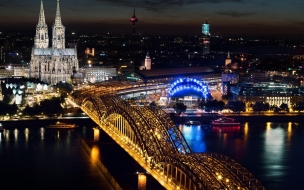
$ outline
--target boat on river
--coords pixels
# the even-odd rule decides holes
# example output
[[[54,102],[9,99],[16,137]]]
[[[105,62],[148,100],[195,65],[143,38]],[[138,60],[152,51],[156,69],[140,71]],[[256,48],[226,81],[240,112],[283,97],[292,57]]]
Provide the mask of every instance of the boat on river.
[[[201,125],[201,122],[199,121],[195,121],[189,120],[185,122],[185,125],[189,126],[194,125]]]
[[[45,127],[47,128],[60,128],[71,129],[79,127],[78,126],[74,124],[71,124],[60,122],[59,121],[54,124],[52,124],[48,126]]]
[[[215,120],[211,120],[211,125],[216,126],[239,126],[240,124],[240,122],[236,122],[234,118],[224,117],[220,117],[222,118],[219,118]]]

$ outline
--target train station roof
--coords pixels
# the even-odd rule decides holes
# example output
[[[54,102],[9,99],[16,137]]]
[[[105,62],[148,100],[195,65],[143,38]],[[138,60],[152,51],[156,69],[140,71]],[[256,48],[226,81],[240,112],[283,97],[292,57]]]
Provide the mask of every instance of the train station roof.
[[[168,77],[168,78],[175,77],[186,77],[190,76],[206,74],[217,73],[214,69],[210,67],[205,66],[203,67],[196,67],[176,68],[159,69],[151,70],[139,70],[134,72],[139,75],[142,79],[146,80],[151,79],[165,78]]]

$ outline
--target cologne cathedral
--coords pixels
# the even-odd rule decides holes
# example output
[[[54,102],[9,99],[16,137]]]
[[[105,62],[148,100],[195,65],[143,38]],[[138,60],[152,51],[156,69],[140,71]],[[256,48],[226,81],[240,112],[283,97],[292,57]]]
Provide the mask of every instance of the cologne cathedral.
[[[61,17],[60,13],[59,0],[57,0],[57,8],[56,12],[55,21],[52,28],[52,47],[49,47],[48,25],[46,25],[43,4],[41,0],[41,5],[38,23],[36,27],[36,34],[34,40],[34,46],[32,49],[30,67],[30,77],[38,79],[49,84],[55,84],[61,81],[67,81],[70,79],[74,72],[78,71],[79,66],[77,56],[77,48],[65,48],[65,28],[62,24]]]

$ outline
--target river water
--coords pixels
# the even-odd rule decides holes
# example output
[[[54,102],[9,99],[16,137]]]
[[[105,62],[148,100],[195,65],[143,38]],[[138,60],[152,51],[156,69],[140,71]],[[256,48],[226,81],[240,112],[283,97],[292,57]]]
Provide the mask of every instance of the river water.
[[[211,130],[205,130],[204,127],[198,126],[186,127],[188,126],[179,126],[193,152],[217,152],[229,156],[243,165],[251,172],[270,190],[295,190],[304,189],[303,176],[304,166],[303,162],[304,158],[303,145],[304,147],[304,124],[289,122],[280,123],[262,122],[248,122],[241,125],[242,126],[228,127],[215,127]]]
[[[144,172],[120,147],[102,132],[100,134],[99,142],[93,142],[94,137],[92,127],[96,126],[91,121],[80,125],[78,130],[62,130],[46,129],[42,127],[25,127],[22,123],[17,124],[13,127],[7,127],[5,132],[0,133],[0,187],[9,187],[9,184],[21,181],[25,185],[15,186],[12,187],[37,187],[32,184],[36,182],[38,187],[50,186],[59,189],[60,186],[57,178],[64,178],[59,182],[65,187],[84,187],[92,189],[100,187],[98,176],[90,163],[78,159],[85,156],[79,149],[77,139],[81,136],[89,142],[100,149],[100,158],[112,173],[117,176],[125,189],[136,189],[137,179],[135,175],[136,171]],[[304,189],[304,184],[302,179],[304,168],[303,162],[304,158],[303,148],[304,146],[304,123],[285,122],[281,123],[259,122],[247,122],[235,127],[215,127],[211,129],[207,129],[202,126],[179,126],[193,152],[217,152],[228,156],[242,164],[260,180],[265,185],[268,190],[293,190]],[[160,189],[153,179],[148,178],[148,189]],[[4,186],[3,180],[6,180],[6,186]],[[91,183],[88,187],[87,183]]]

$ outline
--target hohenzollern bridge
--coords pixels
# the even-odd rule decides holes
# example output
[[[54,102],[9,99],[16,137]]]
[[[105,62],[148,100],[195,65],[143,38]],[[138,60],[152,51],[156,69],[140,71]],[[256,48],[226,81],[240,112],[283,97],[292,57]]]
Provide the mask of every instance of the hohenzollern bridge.
[[[131,106],[121,98],[113,95],[103,95],[84,90],[74,91],[72,96],[74,100],[89,117],[93,120],[134,159],[164,187],[167,189],[173,189],[196,190],[203,189],[214,190],[218,189],[225,190],[265,190],[264,186],[245,168],[241,164],[226,156],[215,153],[192,153],[182,134],[170,117],[162,109],[155,107],[139,107]]]

